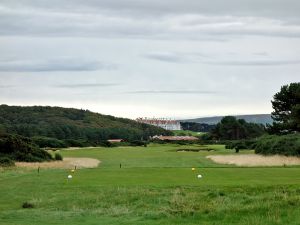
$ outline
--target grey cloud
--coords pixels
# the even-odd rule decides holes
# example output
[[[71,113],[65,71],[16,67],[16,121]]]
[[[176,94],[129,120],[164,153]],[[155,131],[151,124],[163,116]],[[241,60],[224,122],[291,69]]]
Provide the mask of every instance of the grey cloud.
[[[38,0],[0,0],[0,100],[4,103],[22,105],[27,104],[58,105],[68,107],[88,108],[102,113],[128,117],[160,115],[177,116],[192,116],[220,114],[241,114],[269,112],[272,110],[270,100],[283,84],[299,81],[300,13],[299,0],[165,0]],[[75,57],[66,59],[56,56]],[[50,74],[42,72],[54,71]]]
[[[93,71],[106,69],[110,70],[111,69],[116,69],[116,65],[112,64],[107,64],[99,61],[93,60],[80,59],[70,58],[56,58],[58,59],[38,60],[35,59],[31,60],[13,60],[9,61],[9,60],[0,61],[0,71],[9,72],[43,72],[64,71]]]
[[[74,1],[71,6],[68,1],[60,1],[50,4],[46,1],[39,1],[38,5],[30,1],[23,1],[24,7],[17,1],[3,1],[0,5],[0,35],[47,36],[68,36],[113,38],[141,38],[164,39],[186,39],[223,41],[230,37],[242,35],[261,36],[273,36],[295,38],[300,38],[300,25],[295,23],[289,23],[286,21],[288,17],[280,14],[285,14],[290,15],[295,21],[295,17],[299,18],[298,11],[300,3],[296,1],[288,1],[283,4],[278,0],[273,0],[271,10],[266,10],[271,3],[267,0],[261,1],[255,1],[245,0],[245,4],[238,4],[232,0],[226,2],[219,0],[208,3],[204,1],[193,1],[185,2],[177,0],[170,3],[169,1],[160,2],[156,1],[126,1],[83,1]],[[146,16],[138,16],[144,9]],[[273,13],[276,17],[267,17],[268,13]],[[162,13],[156,18],[152,17],[158,12]],[[297,11],[297,15],[292,16],[294,11]],[[262,15],[256,15],[257,11],[262,13]],[[169,7],[169,10],[164,10],[164,7]],[[131,13],[121,13],[125,11],[130,11]]]
[[[17,87],[14,85],[0,85],[0,89],[3,89]]]
[[[281,0],[245,0],[241,1],[235,0],[213,0],[209,1],[201,0],[188,0],[184,1],[180,0],[164,0],[166,1],[156,0],[149,1],[147,0],[124,0],[120,1],[110,0],[75,0],[71,1],[63,0],[51,0],[53,1],[43,0],[36,1],[26,0],[21,1],[17,0],[1,0],[2,4],[14,8],[26,8],[30,7],[38,10],[61,11],[75,12],[80,11],[92,13],[101,11],[109,13],[113,12],[133,14],[137,14],[144,17],[148,15],[173,14],[198,14],[196,13],[207,14],[236,15],[256,16],[283,17],[290,17],[292,18],[299,17],[300,4],[298,0],[285,0],[284,2]]]
[[[128,94],[215,94],[219,92],[210,91],[206,91],[188,90],[144,90],[140,91],[135,91],[125,92]]]
[[[270,55],[266,52],[254,52],[253,55],[262,56],[268,56]]]
[[[245,59],[241,58],[237,60],[236,59],[228,60],[224,60],[221,56],[205,54],[201,53],[177,52],[161,52],[157,53],[151,52],[153,53],[147,53],[142,56],[149,59],[151,59],[165,62],[180,63],[198,63],[215,65],[232,66],[272,66],[289,65],[293,65],[300,64],[300,60],[288,59],[271,59],[267,52],[259,52],[253,53],[254,57],[251,57],[254,59]],[[236,57],[239,55],[232,53],[228,53]],[[264,56],[263,60],[261,56]],[[255,58],[260,57],[257,59]]]
[[[109,87],[121,85],[117,83],[84,83],[86,84],[82,83],[84,84],[65,84],[57,85],[54,87],[65,88],[90,88],[105,87]]]
[[[289,65],[300,64],[300,60],[243,60],[245,61],[237,60],[231,60],[225,61],[219,60],[221,61],[203,61],[203,63],[208,64],[216,65],[229,66],[274,66]]]
[[[165,62],[178,63],[190,63],[197,62],[195,63],[202,61],[206,59],[211,59],[215,58],[215,56],[211,54],[196,52],[174,52],[166,51],[164,52],[149,52],[142,55],[142,57],[153,60],[161,61]]]
[[[186,61],[185,57],[183,57],[176,53],[168,52],[154,52],[150,53],[147,53],[142,56],[149,59],[159,60],[157,61],[173,62],[175,63],[182,62]]]

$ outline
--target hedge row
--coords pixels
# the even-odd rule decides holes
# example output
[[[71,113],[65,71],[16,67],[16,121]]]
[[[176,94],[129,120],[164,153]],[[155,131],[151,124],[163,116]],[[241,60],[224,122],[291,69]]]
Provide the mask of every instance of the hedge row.
[[[276,135],[270,135],[264,136],[260,138],[259,139],[256,144],[255,151],[255,153],[267,155],[276,154],[284,155],[289,156],[300,156],[300,134],[290,134],[288,135],[284,135],[280,136]]]
[[[96,146],[107,147],[128,146],[147,146],[147,142],[139,140],[135,140],[127,142],[113,143],[111,143],[105,140],[100,140],[96,142],[89,141],[81,139],[76,140],[72,139],[70,139],[60,140],[55,138],[41,137],[33,137],[32,140],[35,144],[41,148],[57,148],[78,147],[85,147]]]
[[[255,153],[259,154],[268,155],[274,155],[276,154],[290,156],[300,156],[300,134],[291,134],[287,135],[280,135],[282,136],[274,135],[265,135],[257,139],[248,140],[228,141],[226,143],[226,149],[236,149],[237,151],[241,149],[255,149]]]
[[[243,140],[231,141],[225,142],[225,148],[228,149],[234,149],[238,150],[245,149],[255,149],[257,142],[257,141],[252,139],[250,140]]]

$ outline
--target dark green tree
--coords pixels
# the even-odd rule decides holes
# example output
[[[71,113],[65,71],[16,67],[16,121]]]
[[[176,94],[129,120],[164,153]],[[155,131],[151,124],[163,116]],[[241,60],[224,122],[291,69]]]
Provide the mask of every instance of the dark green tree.
[[[4,135],[0,135],[0,158],[7,157],[11,159],[16,161],[35,162],[47,161],[52,160],[52,159],[51,155],[47,152],[39,148],[28,138],[21,136],[17,135],[3,134]]]
[[[276,93],[272,102],[272,105],[274,110],[272,113],[272,117],[274,121],[272,125],[268,129],[270,133],[282,134],[296,132],[300,132],[300,83],[290,83],[292,84],[282,86],[280,92]]]
[[[215,139],[222,140],[236,140],[253,138],[261,136],[265,132],[264,130],[264,126],[260,124],[248,123],[244,120],[242,119],[238,119],[238,121],[235,117],[231,116],[226,116],[221,120],[211,132],[211,136]]]
[[[3,133],[16,134],[28,137],[34,139],[35,143],[42,147],[60,147],[60,142],[65,140],[69,143],[73,144],[78,143],[81,145],[97,145],[100,141],[104,141],[108,139],[119,138],[130,141],[137,140],[148,140],[150,136],[159,135],[170,135],[173,133],[161,128],[137,122],[132,120],[94,113],[86,110],[81,110],[69,108],[36,106],[32,107],[24,107],[16,106],[0,105],[0,134]]]

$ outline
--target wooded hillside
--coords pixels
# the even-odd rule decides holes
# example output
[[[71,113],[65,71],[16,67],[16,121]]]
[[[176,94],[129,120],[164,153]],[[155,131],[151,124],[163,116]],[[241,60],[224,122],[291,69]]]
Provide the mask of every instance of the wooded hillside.
[[[54,138],[62,140],[70,139],[81,140],[85,140],[91,142],[95,142],[115,138],[121,138],[129,140],[134,140],[147,139],[151,136],[156,135],[171,135],[171,132],[149,125],[138,123],[132,120],[94,113],[87,110],[82,110],[70,108],[52,107],[36,106],[28,107],[0,105],[0,132],[4,133],[17,134],[29,137],[34,137],[38,136]]]

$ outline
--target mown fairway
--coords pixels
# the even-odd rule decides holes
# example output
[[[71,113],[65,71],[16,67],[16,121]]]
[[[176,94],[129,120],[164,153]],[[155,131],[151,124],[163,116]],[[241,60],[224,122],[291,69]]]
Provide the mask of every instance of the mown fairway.
[[[87,157],[96,158],[102,161],[98,169],[81,169],[76,171],[72,180],[67,181],[66,177],[71,172],[61,169],[43,169],[38,176],[36,170],[20,169],[1,170],[0,179],[0,224],[10,225],[15,224],[73,224],[106,224],[217,224],[300,224],[300,167],[250,168],[240,168],[232,166],[217,165],[205,158],[205,155],[234,153],[230,150],[225,150],[223,146],[197,146],[153,145],[147,148],[141,147],[130,147],[106,149],[102,148],[60,151],[66,157]],[[29,209],[24,209],[20,206],[26,201],[34,204],[35,208]],[[205,149],[198,152],[187,152],[187,149]],[[203,179],[196,179],[197,174],[203,174]],[[192,172],[191,167],[197,167],[196,171]],[[215,151],[206,151],[211,148]],[[121,162],[123,168],[119,168]]]

